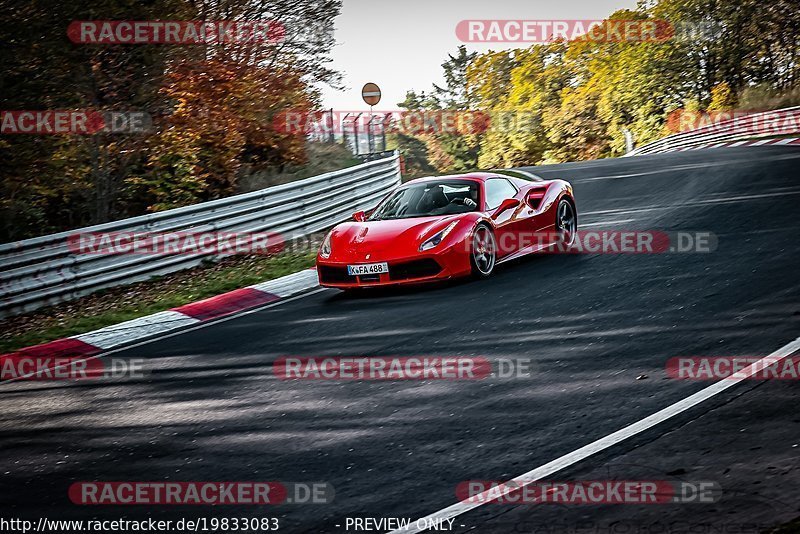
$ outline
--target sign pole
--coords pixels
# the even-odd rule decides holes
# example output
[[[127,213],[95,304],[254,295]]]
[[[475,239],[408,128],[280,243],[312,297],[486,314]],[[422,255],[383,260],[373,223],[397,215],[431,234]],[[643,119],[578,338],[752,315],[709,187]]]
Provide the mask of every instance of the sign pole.
[[[371,155],[374,151],[373,113],[373,106],[379,103],[381,96],[381,90],[375,83],[369,82],[364,85],[362,89],[362,98],[365,103],[369,105],[370,109],[369,117],[367,125],[368,147],[368,151]]]
[[[374,140],[373,123],[372,125],[373,117],[373,107],[374,106],[370,105],[369,119],[368,124],[368,147],[370,155],[374,152]]]

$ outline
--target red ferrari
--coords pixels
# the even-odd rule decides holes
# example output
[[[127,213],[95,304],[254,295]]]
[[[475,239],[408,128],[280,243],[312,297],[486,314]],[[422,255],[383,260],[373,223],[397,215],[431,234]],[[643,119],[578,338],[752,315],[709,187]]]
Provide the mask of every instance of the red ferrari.
[[[465,276],[488,277],[499,263],[561,243],[572,244],[577,231],[577,213],[571,185],[563,180],[532,181],[491,173],[466,174],[416,179],[401,185],[381,201],[375,209],[354,213],[352,222],[340,223],[325,236],[316,260],[320,285],[342,289],[428,282]]]

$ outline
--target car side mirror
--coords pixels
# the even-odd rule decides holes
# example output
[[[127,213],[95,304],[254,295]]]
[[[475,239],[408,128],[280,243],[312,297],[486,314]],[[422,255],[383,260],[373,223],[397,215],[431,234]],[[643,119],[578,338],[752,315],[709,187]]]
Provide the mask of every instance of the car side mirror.
[[[367,215],[366,211],[361,210],[356,212],[352,215],[353,220],[357,222],[363,222],[367,219]]]
[[[520,200],[515,198],[508,198],[503,201],[493,213],[492,217],[495,218],[505,211],[516,207],[520,205]]]

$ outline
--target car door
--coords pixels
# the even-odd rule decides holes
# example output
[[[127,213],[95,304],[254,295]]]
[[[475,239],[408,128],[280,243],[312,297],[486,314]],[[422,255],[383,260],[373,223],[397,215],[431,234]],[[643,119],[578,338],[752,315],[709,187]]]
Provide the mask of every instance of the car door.
[[[495,235],[498,246],[498,259],[514,252],[518,249],[518,234],[522,230],[521,225],[524,221],[520,214],[524,206],[521,204],[498,213],[495,212],[504,200],[516,197],[519,191],[508,179],[498,177],[486,180],[484,184],[485,198],[485,207],[495,224]]]
[[[525,245],[531,245],[538,250],[543,245],[552,244],[557,238],[555,231],[555,205],[549,205],[545,199],[548,193],[549,183],[537,183],[526,187],[522,193],[524,199],[525,209],[522,215],[526,220],[523,231],[527,232]]]

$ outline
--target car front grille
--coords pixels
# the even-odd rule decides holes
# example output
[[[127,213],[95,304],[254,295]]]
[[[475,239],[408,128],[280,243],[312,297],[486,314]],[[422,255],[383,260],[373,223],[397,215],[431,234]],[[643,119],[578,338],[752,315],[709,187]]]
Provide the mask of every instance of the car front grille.
[[[441,271],[440,265],[433,259],[427,258],[403,263],[389,264],[389,270],[390,280],[402,280],[418,278],[423,278],[436,275]]]

